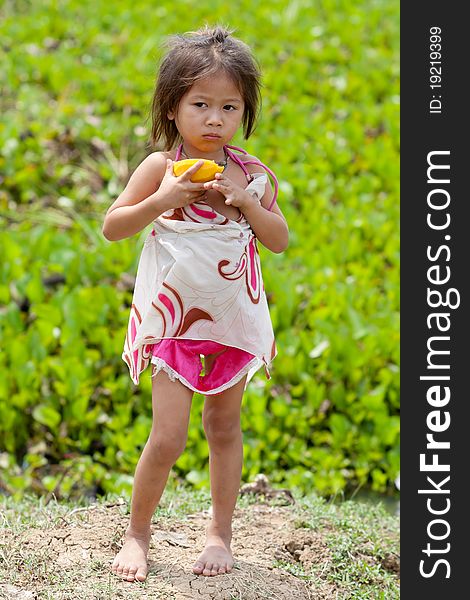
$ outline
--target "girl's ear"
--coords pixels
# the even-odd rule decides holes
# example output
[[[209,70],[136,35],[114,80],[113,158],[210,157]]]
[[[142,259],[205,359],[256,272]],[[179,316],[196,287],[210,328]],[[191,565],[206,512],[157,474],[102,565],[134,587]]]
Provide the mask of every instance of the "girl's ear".
[[[167,118],[170,120],[174,120],[175,116],[174,117],[174,113],[173,111],[169,111],[167,114]]]

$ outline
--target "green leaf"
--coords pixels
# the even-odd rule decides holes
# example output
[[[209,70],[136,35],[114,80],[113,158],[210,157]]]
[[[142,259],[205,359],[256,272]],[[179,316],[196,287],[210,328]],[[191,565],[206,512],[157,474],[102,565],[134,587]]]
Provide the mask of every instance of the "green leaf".
[[[35,407],[32,414],[34,419],[40,423],[47,426],[51,429],[56,429],[61,421],[61,416],[54,408],[46,404],[42,404]]]

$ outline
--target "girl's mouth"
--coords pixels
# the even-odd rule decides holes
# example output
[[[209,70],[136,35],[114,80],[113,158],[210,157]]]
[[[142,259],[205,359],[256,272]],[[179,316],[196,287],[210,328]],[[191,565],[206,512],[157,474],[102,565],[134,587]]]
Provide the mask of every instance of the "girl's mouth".
[[[220,139],[221,136],[213,134],[207,134],[202,136],[206,139]]]

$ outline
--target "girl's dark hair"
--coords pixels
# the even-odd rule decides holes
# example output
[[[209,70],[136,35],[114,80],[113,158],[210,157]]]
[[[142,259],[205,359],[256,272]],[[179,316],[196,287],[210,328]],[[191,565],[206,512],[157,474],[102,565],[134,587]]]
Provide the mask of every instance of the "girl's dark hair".
[[[169,49],[161,61],[151,107],[152,127],[150,141],[151,146],[155,148],[160,139],[164,138],[166,151],[182,141],[174,120],[167,119],[168,112],[176,112],[182,97],[196,81],[221,70],[225,71],[233,80],[242,95],[245,105],[242,119],[244,138],[248,139],[255,128],[261,105],[261,75],[259,67],[247,44],[231,36],[233,31],[220,26],[210,27],[206,26],[201,30],[170,36],[165,44]]]

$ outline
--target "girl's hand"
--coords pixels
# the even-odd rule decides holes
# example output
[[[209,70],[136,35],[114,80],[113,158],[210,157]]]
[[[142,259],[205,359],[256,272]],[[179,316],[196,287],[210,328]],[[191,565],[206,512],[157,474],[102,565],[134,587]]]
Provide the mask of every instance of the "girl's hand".
[[[167,159],[167,165],[165,173],[157,192],[167,203],[169,208],[177,208],[184,207],[199,200],[206,198],[206,189],[203,183],[195,183],[190,180],[194,174],[204,163],[201,159],[178,177],[174,175],[173,168],[173,160]]]
[[[239,208],[241,212],[246,208],[252,204],[253,200],[252,196],[244,189],[236,184],[221,173],[215,173],[215,180],[204,183],[205,189],[209,189],[211,188],[217,190],[225,196],[225,204],[235,206]]]

